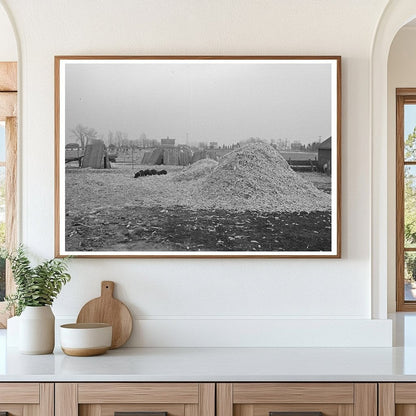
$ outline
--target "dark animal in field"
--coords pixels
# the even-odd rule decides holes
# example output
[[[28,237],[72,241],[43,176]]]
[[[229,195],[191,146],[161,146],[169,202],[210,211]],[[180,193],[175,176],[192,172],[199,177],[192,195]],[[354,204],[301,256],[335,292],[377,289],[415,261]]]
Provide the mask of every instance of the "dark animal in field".
[[[158,171],[154,169],[148,170],[150,169],[145,169],[147,170],[141,170],[135,173],[134,178],[142,177],[146,176],[157,175],[166,175],[167,173],[167,171],[166,170],[162,170]]]
[[[136,172],[134,176],[134,178],[138,178],[139,177],[144,176],[144,172],[145,171],[141,170],[137,172]]]

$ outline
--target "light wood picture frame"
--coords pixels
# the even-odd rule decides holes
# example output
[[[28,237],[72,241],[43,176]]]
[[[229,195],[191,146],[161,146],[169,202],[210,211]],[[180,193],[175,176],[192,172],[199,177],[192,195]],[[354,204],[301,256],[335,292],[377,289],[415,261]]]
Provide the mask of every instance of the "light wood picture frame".
[[[70,255],[78,257],[223,258],[339,258],[341,254],[341,58],[337,56],[55,56],[55,256],[60,257]]]

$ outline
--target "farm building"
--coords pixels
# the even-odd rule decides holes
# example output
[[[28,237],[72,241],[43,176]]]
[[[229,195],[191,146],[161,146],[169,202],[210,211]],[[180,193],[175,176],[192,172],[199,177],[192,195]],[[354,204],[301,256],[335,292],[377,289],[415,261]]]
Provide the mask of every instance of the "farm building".
[[[68,163],[74,161],[78,161],[80,167],[81,165],[82,158],[84,154],[78,143],[69,143],[65,145],[65,163]]]
[[[330,137],[321,143],[318,149],[318,162],[321,169],[329,174],[331,173],[331,137]]]
[[[161,139],[161,146],[164,147],[168,147],[172,148],[175,147],[175,139],[171,139],[168,137],[165,139]]]
[[[219,145],[218,147],[218,142],[214,141],[213,141],[209,143],[209,149],[218,149]]]
[[[197,151],[193,153],[191,161],[192,164],[202,159],[210,159],[217,160],[215,154],[208,152],[205,150],[200,150],[202,151]]]
[[[107,168],[111,167],[107,152],[106,146],[102,140],[92,139],[86,147],[84,156],[82,160],[82,165],[80,166],[84,168],[89,167],[97,169]]]
[[[192,150],[185,146],[178,146],[180,147],[166,148],[157,148],[150,152],[146,152],[143,156],[141,164],[145,165],[174,165],[185,166],[190,164],[192,159]]]

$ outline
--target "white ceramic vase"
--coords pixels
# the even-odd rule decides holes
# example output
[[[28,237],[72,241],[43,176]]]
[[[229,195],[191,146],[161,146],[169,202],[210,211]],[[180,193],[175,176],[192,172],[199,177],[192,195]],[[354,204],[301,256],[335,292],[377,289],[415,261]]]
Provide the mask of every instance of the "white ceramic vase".
[[[19,321],[19,351],[24,354],[48,354],[53,352],[55,337],[55,318],[50,306],[26,306],[21,315]]]

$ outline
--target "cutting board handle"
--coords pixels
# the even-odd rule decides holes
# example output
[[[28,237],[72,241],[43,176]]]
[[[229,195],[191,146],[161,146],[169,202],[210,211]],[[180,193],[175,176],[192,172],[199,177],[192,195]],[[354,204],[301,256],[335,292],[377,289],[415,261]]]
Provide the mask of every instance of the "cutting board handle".
[[[101,297],[113,297],[114,286],[115,286],[114,282],[110,281],[102,281],[101,284]]]

